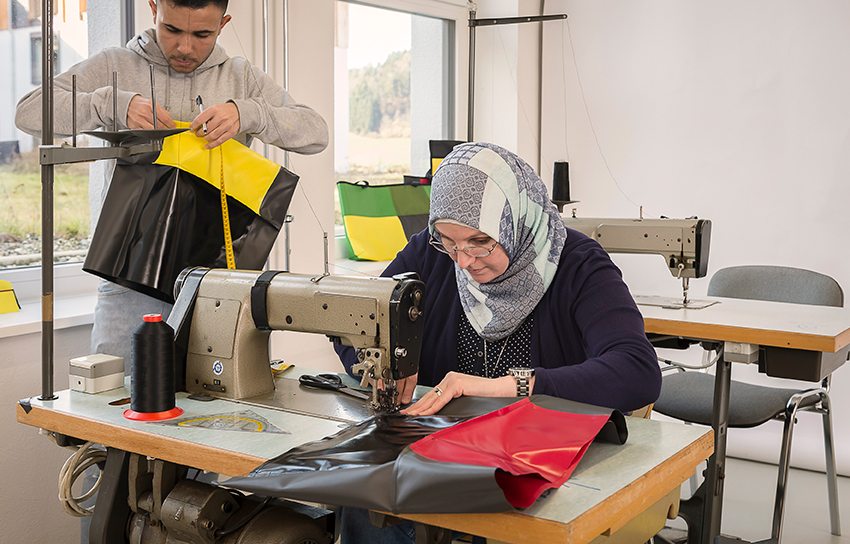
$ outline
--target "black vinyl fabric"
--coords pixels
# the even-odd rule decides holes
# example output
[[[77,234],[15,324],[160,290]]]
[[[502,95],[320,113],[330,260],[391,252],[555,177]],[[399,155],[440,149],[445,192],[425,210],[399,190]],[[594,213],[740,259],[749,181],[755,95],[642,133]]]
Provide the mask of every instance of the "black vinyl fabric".
[[[245,477],[231,478],[221,485],[261,495],[379,510],[394,513],[477,513],[509,511],[513,509],[496,481],[493,467],[435,461],[416,454],[408,446],[433,433],[517,402],[516,398],[461,397],[451,401],[439,414],[432,416],[408,417],[397,414],[378,414],[329,437],[297,447],[261,465]],[[571,413],[609,416],[609,421],[595,439],[623,444],[628,436],[625,417],[618,411],[535,394],[530,401],[540,407]]]
[[[158,154],[145,154],[118,161],[83,268],[88,272],[169,303],[174,303],[173,286],[180,272],[187,267],[200,266],[214,268],[227,268],[220,196],[219,190],[197,177],[176,167],[154,164]],[[236,266],[240,269],[262,269],[283,222],[299,177],[282,167],[262,201],[259,215],[230,196],[227,200]]]

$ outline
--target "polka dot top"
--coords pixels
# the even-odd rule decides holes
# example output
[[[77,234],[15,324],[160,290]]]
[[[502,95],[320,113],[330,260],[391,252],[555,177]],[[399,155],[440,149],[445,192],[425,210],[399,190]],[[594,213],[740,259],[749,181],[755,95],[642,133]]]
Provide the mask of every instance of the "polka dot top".
[[[459,372],[489,378],[497,378],[510,374],[509,369],[517,367],[530,367],[531,334],[533,322],[533,313],[529,315],[524,322],[516,331],[506,338],[491,342],[483,339],[475,331],[465,314],[461,312],[458,334],[458,350]]]

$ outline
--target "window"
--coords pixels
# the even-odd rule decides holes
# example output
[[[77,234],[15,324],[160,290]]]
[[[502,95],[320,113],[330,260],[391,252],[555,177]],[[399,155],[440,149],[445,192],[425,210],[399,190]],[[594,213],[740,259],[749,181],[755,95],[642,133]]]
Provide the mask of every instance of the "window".
[[[42,36],[40,32],[30,34],[30,41],[31,83],[35,86],[42,85]],[[59,50],[59,37],[55,35],[53,43],[53,71],[55,76],[60,73]]]
[[[30,9],[27,9],[20,0],[11,0],[11,16],[12,28],[22,28],[40,25],[39,12],[40,14],[40,2],[35,7],[32,0],[29,3]]]
[[[41,57],[42,39],[40,13],[41,0],[0,0],[7,10],[0,10],[0,27],[3,21],[3,13],[7,14],[7,23],[0,31],[0,75],[5,83],[0,88],[0,206],[0,274],[11,268],[32,267],[34,275],[40,262],[41,212],[41,188],[37,149],[40,142],[16,128],[14,123],[15,107],[19,99],[41,83]],[[132,18],[133,0],[118,2],[98,2],[89,9],[85,0],[54,0],[53,4],[54,22],[54,70],[57,75],[89,55],[109,46],[118,46],[127,42],[126,25],[114,23]],[[90,220],[88,191],[89,169],[98,167],[94,164],[56,165],[54,184],[54,217],[55,237],[54,254],[56,262],[79,262],[84,258],[90,235]],[[78,137],[78,145],[86,145],[85,139]]]
[[[454,135],[454,21],[340,1],[336,2],[334,166],[337,180],[356,181],[365,180],[372,184],[401,183],[404,175],[425,175],[429,169],[430,156],[428,141],[434,139],[452,139]],[[342,224],[337,202],[337,223]]]

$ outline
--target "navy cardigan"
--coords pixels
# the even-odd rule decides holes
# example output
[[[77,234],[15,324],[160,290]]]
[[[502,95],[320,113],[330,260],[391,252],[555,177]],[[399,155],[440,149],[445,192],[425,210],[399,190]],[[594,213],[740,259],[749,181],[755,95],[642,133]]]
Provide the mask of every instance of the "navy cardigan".
[[[536,380],[533,392],[628,411],[653,403],[660,396],[661,376],[655,352],[645,336],[643,319],[623,280],[620,271],[600,245],[580,232],[569,229],[567,239],[554,280],[534,310],[531,346],[531,366],[536,369]],[[429,235],[427,229],[414,236],[381,275],[387,276],[410,271],[417,272],[426,285],[424,314],[425,322],[418,380],[419,385],[435,386],[448,372],[458,370],[458,327],[462,310],[455,277],[454,263],[449,256],[436,250],[428,243]],[[347,372],[357,360],[352,347],[337,346],[337,351]]]

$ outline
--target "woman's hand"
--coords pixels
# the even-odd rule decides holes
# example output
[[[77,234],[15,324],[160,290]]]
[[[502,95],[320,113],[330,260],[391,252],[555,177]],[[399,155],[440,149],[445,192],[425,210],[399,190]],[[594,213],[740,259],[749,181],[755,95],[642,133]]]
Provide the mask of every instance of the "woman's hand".
[[[398,394],[396,398],[396,405],[402,405],[410,403],[414,394],[418,379],[418,373],[396,381],[396,390]],[[385,389],[384,380],[372,380],[372,385],[380,390]]]
[[[454,398],[464,395],[468,396],[491,397],[511,397],[517,394],[516,380],[511,376],[505,376],[500,378],[492,379],[454,372],[449,372],[439,384],[426,394],[417,403],[400,412],[401,414],[414,416],[435,414]]]
[[[399,404],[404,405],[410,403],[413,397],[416,386],[418,382],[418,373],[396,381],[396,386],[398,393],[398,398]]]

